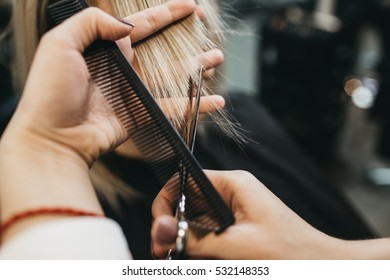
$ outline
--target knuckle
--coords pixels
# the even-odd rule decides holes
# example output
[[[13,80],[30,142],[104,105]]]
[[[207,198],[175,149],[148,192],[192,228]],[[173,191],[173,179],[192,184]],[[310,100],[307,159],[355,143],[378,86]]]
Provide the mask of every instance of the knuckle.
[[[107,15],[102,10],[96,7],[90,7],[83,11],[82,12],[82,16],[84,16],[90,23],[95,24],[104,16]]]
[[[63,36],[55,29],[52,30],[48,32],[43,35],[40,41],[40,44],[44,45],[47,44],[57,44],[61,43],[62,40],[63,42]]]
[[[220,62],[223,62],[225,58],[224,54],[221,50],[217,49],[214,54],[216,60]]]
[[[197,6],[194,0],[183,0],[185,1],[181,1],[181,9],[188,11],[193,11],[195,10]]]
[[[195,1],[193,0],[181,0],[180,2],[176,1],[168,2],[166,6],[171,16],[172,21],[177,20],[181,18],[185,15],[187,15],[195,11],[196,7],[197,7]]]
[[[238,182],[246,185],[250,185],[252,183],[256,180],[257,180],[250,172],[243,170],[238,170],[234,171],[234,176],[237,181]]]
[[[103,11],[96,7],[89,7],[83,11],[83,13],[88,15],[91,16],[101,15],[103,12]]]
[[[247,178],[253,175],[250,174],[252,173],[247,172],[249,171],[241,170],[237,170],[233,171],[235,175],[236,176],[242,178]]]
[[[153,32],[157,31],[156,19],[153,14],[149,13],[146,13],[145,15],[146,21],[149,26],[150,30]]]

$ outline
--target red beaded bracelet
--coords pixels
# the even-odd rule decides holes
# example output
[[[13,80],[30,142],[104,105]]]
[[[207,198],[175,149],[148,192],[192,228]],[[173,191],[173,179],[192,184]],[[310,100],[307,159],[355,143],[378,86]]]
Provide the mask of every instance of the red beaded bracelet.
[[[23,211],[12,216],[7,220],[0,226],[0,238],[4,233],[4,232],[12,226],[19,221],[23,219],[40,215],[57,215],[80,216],[104,217],[105,215],[92,212],[71,208],[50,207],[44,207],[46,208],[41,208]]]

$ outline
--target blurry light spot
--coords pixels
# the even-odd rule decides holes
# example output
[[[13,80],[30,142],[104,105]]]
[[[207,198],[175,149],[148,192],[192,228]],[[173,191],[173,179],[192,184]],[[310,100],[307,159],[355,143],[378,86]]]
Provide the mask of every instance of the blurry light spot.
[[[384,186],[390,186],[390,169],[388,168],[374,168],[376,169],[368,170],[367,172],[367,176],[371,183],[374,183],[375,185]]]
[[[263,52],[263,56],[264,64],[267,65],[272,66],[276,64],[278,60],[278,51],[275,46],[270,46],[266,48],[265,48]]]
[[[360,86],[353,91],[352,96],[352,100],[355,106],[362,109],[368,109],[372,107],[374,102],[375,98],[374,94],[372,93],[370,89],[364,86]]]
[[[288,9],[287,13],[287,17],[289,21],[295,24],[299,24],[303,21],[305,14],[303,10],[301,8],[297,7],[293,7],[293,8]]]
[[[360,80],[356,78],[351,78],[347,80],[344,85],[344,89],[345,93],[349,96],[353,96],[352,95],[355,89],[362,86],[362,84]]]

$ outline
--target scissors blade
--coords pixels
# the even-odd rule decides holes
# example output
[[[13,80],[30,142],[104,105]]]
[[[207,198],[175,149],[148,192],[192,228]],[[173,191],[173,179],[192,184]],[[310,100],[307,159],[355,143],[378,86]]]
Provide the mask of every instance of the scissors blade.
[[[178,232],[176,240],[176,246],[175,250],[169,250],[168,254],[166,258],[168,260],[184,258],[185,254],[188,234],[189,224],[185,217],[186,205],[186,195],[185,195],[188,182],[188,173],[184,166],[180,163],[179,174],[180,184],[178,201],[176,209],[176,217],[178,220]],[[201,66],[196,92],[194,97],[193,82],[191,78],[190,82],[189,103],[189,107],[187,115],[187,123],[184,129],[183,134],[184,140],[188,147],[191,153],[193,153],[194,146],[199,119],[200,103],[203,79],[204,67]],[[195,97],[195,105],[193,103]]]

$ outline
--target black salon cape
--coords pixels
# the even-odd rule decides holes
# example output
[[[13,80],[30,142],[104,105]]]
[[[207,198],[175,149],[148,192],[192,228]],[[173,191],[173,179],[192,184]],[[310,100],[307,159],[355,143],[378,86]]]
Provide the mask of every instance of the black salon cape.
[[[214,125],[210,124],[205,127],[205,132],[200,130],[198,134],[195,149],[195,156],[204,168],[220,170],[246,170],[253,174],[288,206],[309,223],[321,231],[336,237],[348,239],[357,239],[372,238],[373,235],[345,198],[341,194],[337,187],[330,183],[324,176],[288,137],[262,106],[246,95],[231,94],[230,101],[227,107],[253,140],[241,147],[227,137]],[[145,195],[130,203],[122,200],[122,212],[120,216],[103,202],[106,214],[119,222],[123,229],[129,243],[134,259],[151,259],[150,249],[151,205],[159,190],[157,180],[147,166],[141,162],[125,158],[112,153],[107,155],[103,159],[110,169],[132,186],[143,186],[136,189]]]

